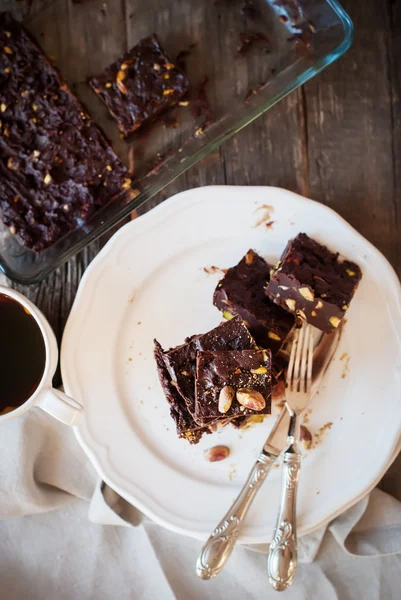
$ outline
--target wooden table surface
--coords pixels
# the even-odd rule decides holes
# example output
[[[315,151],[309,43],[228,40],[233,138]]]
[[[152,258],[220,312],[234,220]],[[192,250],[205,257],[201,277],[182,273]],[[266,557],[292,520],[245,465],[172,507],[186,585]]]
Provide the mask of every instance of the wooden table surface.
[[[342,0],[355,25],[355,41],[347,54],[302,88],[294,92],[167,187],[153,200],[153,205],[179,191],[206,184],[270,185],[284,187],[328,205],[338,212],[379,249],[384,253],[400,276],[401,272],[401,41],[401,2],[394,0]],[[10,284],[30,298],[46,315],[60,340],[81,277],[87,266],[110,236],[111,232],[84,250],[41,283],[30,287]],[[401,499],[401,454],[381,482],[382,488]]]

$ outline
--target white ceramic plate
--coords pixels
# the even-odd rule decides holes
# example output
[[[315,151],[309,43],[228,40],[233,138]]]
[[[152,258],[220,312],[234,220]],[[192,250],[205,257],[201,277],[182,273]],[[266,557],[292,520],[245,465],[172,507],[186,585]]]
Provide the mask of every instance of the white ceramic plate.
[[[239,491],[277,415],[277,410],[262,423],[240,432],[229,426],[191,446],[178,438],[157,378],[152,352],[154,336],[167,348],[181,343],[188,334],[205,332],[220,323],[221,315],[212,304],[212,293],[222,273],[208,274],[203,268],[233,266],[251,246],[272,263],[278,259],[288,240],[302,230],[358,263],[363,270],[363,279],[350,308],[344,334],[319,394],[314,398],[308,427],[315,433],[329,421],[333,425],[322,434],[320,443],[305,455],[301,473],[298,506],[299,530],[302,535],[323,525],[365,495],[380,479],[397,451],[401,430],[400,286],[395,274],[383,256],[331,209],[281,189],[264,187],[205,187],[181,193],[119,230],[89,267],[84,275],[65,331],[61,356],[62,373],[66,392],[84,405],[87,419],[77,431],[77,438],[106,482],[155,521],[172,530],[198,538],[206,538]],[[258,543],[270,541],[277,514],[281,470],[273,469],[243,527],[241,542]],[[230,458],[220,463],[205,462],[203,450],[216,444],[227,444],[231,449]]]

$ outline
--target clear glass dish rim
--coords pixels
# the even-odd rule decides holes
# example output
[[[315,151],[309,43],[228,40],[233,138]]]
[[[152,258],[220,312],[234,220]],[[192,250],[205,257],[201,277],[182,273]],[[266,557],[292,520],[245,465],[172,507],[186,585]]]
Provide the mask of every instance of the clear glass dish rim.
[[[294,90],[303,85],[344,54],[352,44],[354,31],[352,20],[337,0],[324,0],[337,15],[344,29],[344,37],[342,41],[334,50],[322,57],[291,81],[278,93],[256,107],[254,111],[239,121],[231,128],[211,141],[187,158],[174,172],[173,176],[168,181],[151,184],[141,195],[129,202],[106,221],[89,232],[69,249],[60,253],[56,260],[46,266],[34,276],[25,278],[0,262],[0,271],[16,284],[30,285],[41,282],[59,267],[115,226],[136,209],[143,205],[168,185],[212,151],[216,149],[224,142],[261,115]]]

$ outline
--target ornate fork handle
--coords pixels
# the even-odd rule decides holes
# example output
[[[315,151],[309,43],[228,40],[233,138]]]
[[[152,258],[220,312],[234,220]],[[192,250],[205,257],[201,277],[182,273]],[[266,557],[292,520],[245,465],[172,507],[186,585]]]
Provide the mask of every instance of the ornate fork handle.
[[[297,565],[297,543],[296,520],[296,502],[297,488],[300,466],[300,455],[294,442],[284,453],[282,483],[279,514],[273,539],[271,543],[268,558],[268,570],[269,580],[273,588],[278,591],[283,591],[287,589],[292,582],[294,577]]]
[[[241,525],[257,493],[261,487],[276,457],[261,453],[252,469],[248,478],[238,496],[231,507],[219,523],[203,547],[197,561],[196,570],[197,575],[202,579],[209,579],[215,576],[222,570],[230,556],[237,541],[239,534]]]

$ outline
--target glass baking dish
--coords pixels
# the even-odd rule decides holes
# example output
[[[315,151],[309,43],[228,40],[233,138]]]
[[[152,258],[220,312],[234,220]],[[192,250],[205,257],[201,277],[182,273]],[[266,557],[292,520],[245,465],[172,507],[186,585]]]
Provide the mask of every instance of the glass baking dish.
[[[16,3],[12,0],[1,0],[0,10],[10,10],[32,33],[49,56],[54,57],[58,68],[106,134],[117,153],[133,172],[132,185],[138,195],[128,202],[123,198],[114,200],[104,207],[80,228],[68,234],[51,247],[38,254],[24,248],[5,226],[0,223],[0,269],[14,281],[27,284],[37,282],[151,198],[175,178],[290,92],[307,81],[344,53],[351,44],[353,29],[351,20],[336,0],[129,0],[120,3],[114,0],[60,0]],[[188,105],[174,107],[151,124],[135,132],[129,142],[122,140],[115,124],[109,116],[106,109],[86,83],[87,77],[97,74],[141,39],[150,33],[157,33],[168,54],[185,68],[192,85]]]

